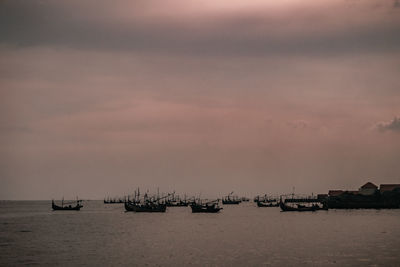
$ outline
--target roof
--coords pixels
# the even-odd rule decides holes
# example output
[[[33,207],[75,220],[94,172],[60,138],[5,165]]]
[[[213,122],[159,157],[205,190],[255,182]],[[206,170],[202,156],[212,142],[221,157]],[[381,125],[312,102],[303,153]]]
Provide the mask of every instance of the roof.
[[[342,190],[329,190],[328,195],[331,196],[337,196],[341,195],[344,191]]]
[[[374,184],[370,182],[368,182],[362,186],[361,185],[361,189],[377,189],[378,187]]]
[[[380,191],[382,192],[391,191],[397,188],[400,188],[400,184],[381,184],[380,187]]]

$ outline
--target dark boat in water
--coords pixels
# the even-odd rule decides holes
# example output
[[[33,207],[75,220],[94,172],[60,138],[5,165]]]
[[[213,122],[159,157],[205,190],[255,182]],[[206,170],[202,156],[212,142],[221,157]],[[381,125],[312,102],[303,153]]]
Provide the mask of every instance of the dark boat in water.
[[[273,197],[269,197],[266,195],[264,195],[264,197],[257,196],[255,199],[255,201],[258,207],[279,207],[279,202],[277,198]]]
[[[222,204],[227,205],[233,204],[237,204],[241,203],[241,199],[238,198],[234,196],[232,196],[233,192],[232,191],[229,195],[223,198],[222,199]]]
[[[186,207],[190,204],[184,201],[178,201],[176,202],[166,202],[166,205],[169,207]]]
[[[219,212],[222,208],[218,205],[219,200],[213,200],[215,201],[210,201],[205,203],[201,203],[201,201],[194,201],[194,202],[190,204],[191,210],[192,208],[192,213],[215,213]]]
[[[133,201],[129,200],[129,198],[124,202],[124,206],[126,211],[141,212],[165,212],[166,210],[167,205],[164,199],[169,197],[171,195],[169,194],[163,197],[158,197],[159,193],[158,192],[157,196],[152,197],[148,197],[147,192],[141,200],[140,196],[140,192],[138,188],[137,194],[135,190],[135,196]]]
[[[328,208],[325,202],[321,202],[318,198],[310,197],[300,197],[294,198],[294,194],[292,194],[292,198],[283,199],[281,195],[279,205],[282,211],[296,211],[300,212],[307,211],[311,211],[313,212],[319,210],[328,210]]]
[[[260,207],[279,207],[279,202],[265,202],[257,201],[257,206]]]
[[[298,204],[295,206],[290,206],[284,203],[285,202],[280,202],[280,204],[279,204],[282,211],[297,211],[301,212],[306,211],[315,211],[320,209],[319,206],[315,205],[314,204],[310,206],[306,206],[304,205]]]
[[[64,200],[62,200],[62,202],[61,206],[55,204],[54,200],[52,200],[52,209],[55,210],[73,210],[78,211],[84,206],[80,203],[82,203],[82,200],[76,200],[76,205],[74,206],[71,205],[73,202],[64,203]],[[66,204],[68,205],[63,205]]]
[[[190,204],[189,203],[186,198],[186,194],[183,200],[178,196],[175,196],[175,191],[173,194],[172,192],[172,197],[168,198],[166,201],[167,208],[168,207],[186,207]]]
[[[126,201],[124,204],[125,208],[126,211],[141,212],[165,212],[166,210],[166,204],[156,203],[151,203],[153,202],[143,204],[141,203],[137,203],[129,201],[130,202]]]

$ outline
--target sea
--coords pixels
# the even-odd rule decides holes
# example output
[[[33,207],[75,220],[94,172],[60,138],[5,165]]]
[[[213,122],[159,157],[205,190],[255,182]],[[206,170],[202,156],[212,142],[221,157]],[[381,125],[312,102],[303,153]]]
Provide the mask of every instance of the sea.
[[[165,213],[143,213],[125,212],[123,204],[104,205],[102,201],[83,201],[84,207],[79,211],[51,211],[51,201],[0,201],[0,266],[400,266],[400,210],[334,210],[310,212],[281,212],[278,207],[258,207],[252,202],[242,203],[238,205],[224,205],[221,213],[211,214],[204,213],[192,214],[190,207],[169,207]]]

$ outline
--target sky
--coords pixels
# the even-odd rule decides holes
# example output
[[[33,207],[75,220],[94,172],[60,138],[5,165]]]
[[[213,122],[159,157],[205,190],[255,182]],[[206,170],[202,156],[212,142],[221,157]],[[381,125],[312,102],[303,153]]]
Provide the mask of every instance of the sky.
[[[368,181],[375,183],[400,183],[400,2],[391,0],[286,0],[274,1],[156,0],[130,1],[78,0],[42,1],[0,0],[0,199],[100,198],[129,194],[138,186],[143,190],[184,193],[207,197],[221,196],[233,191],[239,195],[301,193],[308,194],[327,193],[330,188],[355,190]]]

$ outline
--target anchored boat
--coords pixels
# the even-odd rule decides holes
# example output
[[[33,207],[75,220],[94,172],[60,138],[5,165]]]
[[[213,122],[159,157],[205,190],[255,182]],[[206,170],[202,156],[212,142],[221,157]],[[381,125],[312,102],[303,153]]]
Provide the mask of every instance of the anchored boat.
[[[279,207],[279,203],[278,199],[273,197],[269,197],[266,195],[264,195],[264,197],[257,196],[255,199],[258,207]]]
[[[205,203],[202,203],[199,199],[198,201],[194,201],[194,202],[190,204],[191,210],[192,208],[192,213],[215,213],[219,212],[222,208],[219,205],[219,200],[209,201]]]
[[[282,211],[300,211],[298,212],[309,211],[326,210],[328,209],[324,201],[322,204],[321,201],[317,198],[312,197],[308,197],[294,198],[294,195],[292,195],[292,198],[283,199],[281,195],[279,205]]]
[[[65,203],[63,198],[61,205],[61,206],[55,204],[54,200],[52,200],[52,209],[55,210],[74,210],[78,211],[83,207],[82,202],[82,200],[76,200],[76,202],[67,202]],[[71,204],[73,203],[77,203],[73,206]]]
[[[163,197],[158,197],[159,193],[158,192],[157,196],[149,197],[146,192],[143,198],[140,198],[140,192],[138,188],[137,194],[135,190],[135,197],[133,201],[132,201],[128,199],[128,200],[124,202],[124,206],[126,211],[141,212],[165,212],[167,207],[166,202],[163,200],[171,195],[169,194]]]
[[[231,204],[239,204],[241,201],[238,197],[232,196],[233,192],[232,191],[229,195],[223,198],[222,197],[222,202],[224,205]]]
[[[165,212],[166,210],[166,204],[156,203],[151,203],[153,202],[141,204],[141,203],[130,202],[126,201],[124,204],[125,208],[126,211],[143,212]]]

